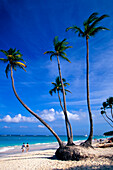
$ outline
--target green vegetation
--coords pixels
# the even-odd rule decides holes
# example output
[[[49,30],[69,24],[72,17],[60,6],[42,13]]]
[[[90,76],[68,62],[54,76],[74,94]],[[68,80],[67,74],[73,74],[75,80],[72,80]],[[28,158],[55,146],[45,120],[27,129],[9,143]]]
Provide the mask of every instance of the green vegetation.
[[[110,132],[105,132],[104,135],[107,136],[113,136],[113,131],[108,131]]]
[[[57,35],[54,39],[53,43],[54,45],[54,51],[47,51],[43,54],[48,54],[50,55],[50,59],[52,62],[52,57],[55,56],[56,56],[57,60],[58,66],[59,75],[62,87],[63,97],[63,102],[64,106],[63,110],[65,118],[66,129],[67,133],[68,141],[68,145],[72,145],[73,143],[73,135],[71,134],[70,133],[71,130],[69,130],[69,123],[70,125],[67,113],[66,100],[64,86],[62,78],[61,70],[60,66],[60,62],[59,57],[61,57],[63,59],[67,60],[69,62],[71,61],[66,57],[67,55],[64,51],[67,49],[72,48],[72,46],[68,46],[69,43],[65,40],[67,39],[64,39],[61,41],[58,40],[58,36]]]
[[[113,105],[113,97],[109,97],[106,101],[107,102],[103,102],[102,105],[101,110],[101,114],[107,123],[113,128],[113,111],[112,113]],[[107,113],[106,109],[110,109],[111,114],[109,116],[109,113]]]
[[[63,160],[79,160],[80,158],[80,154],[78,154],[78,151],[76,147],[73,142],[73,136],[72,129],[68,116],[67,112],[66,97],[66,92],[71,92],[65,88],[65,87],[70,84],[65,82],[67,81],[62,77],[61,71],[60,60],[59,58],[61,58],[69,62],[70,62],[65,51],[66,50],[73,47],[68,45],[69,43],[64,39],[61,41],[59,41],[58,36],[56,36],[53,41],[54,47],[54,51],[47,51],[43,54],[50,54],[50,58],[51,62],[53,57],[56,57],[58,65],[58,69],[59,75],[56,79],[54,84],[52,81],[52,85],[55,87],[49,91],[50,95],[53,95],[53,91],[55,93],[57,92],[60,105],[64,114],[66,127],[67,136],[67,140],[68,140],[66,145],[65,147],[63,143],[59,137],[48,124],[35,113],[21,100],[16,91],[14,85],[13,70],[17,71],[17,66],[25,71],[26,66],[27,67],[24,60],[23,61],[22,55],[19,50],[17,52],[16,49],[11,48],[7,51],[1,50],[0,51],[1,52],[5,54],[6,58],[0,58],[0,62],[1,61],[5,63],[8,63],[6,67],[5,72],[8,79],[8,72],[10,71],[12,86],[14,93],[16,97],[23,106],[34,116],[43,124],[45,125],[56,138],[58,142],[60,147],[57,149],[56,153],[57,157]],[[83,23],[84,28],[83,32],[79,27],[75,26],[67,28],[66,31],[71,30],[78,34],[79,37],[85,37],[86,39],[86,52],[87,50],[86,59],[86,65],[87,63],[86,72],[86,77],[87,97],[87,103],[89,115],[90,125],[90,132],[87,140],[83,143],[81,143],[82,146],[87,147],[92,147],[93,127],[93,121],[90,104],[90,100],[89,79],[89,38],[93,36],[98,32],[102,30],[109,30],[109,29],[102,26],[97,26],[101,20],[109,16],[107,15],[103,15],[99,17],[98,18],[98,13],[92,13],[87,20]],[[113,97],[109,97],[102,105],[104,106],[101,109],[101,113],[106,121],[113,127],[111,123],[113,123],[113,114],[112,109],[113,101]],[[111,113],[111,117],[106,113],[106,109],[109,109],[110,107]],[[61,100],[60,91],[63,96],[63,103]],[[82,147],[80,145],[80,153]],[[81,158],[83,158],[83,156],[81,153]],[[104,116],[105,114],[106,118]]]
[[[96,33],[102,30],[110,30],[106,28],[101,26],[97,27],[98,23],[103,19],[109,16],[107,15],[103,15],[100,17],[96,16],[99,14],[97,13],[92,13],[88,19],[83,23],[84,29],[83,31],[78,27],[76,25],[72,27],[67,28],[66,31],[70,30],[70,29],[76,33],[78,33],[78,36],[81,37],[85,37],[86,39],[86,45],[87,53],[86,57],[87,63],[86,62],[87,66],[86,80],[87,88],[87,102],[89,115],[90,123],[90,133],[87,140],[83,144],[83,145],[87,144],[85,145],[90,145],[92,144],[93,130],[93,122],[91,110],[90,103],[89,88],[89,43],[88,41],[90,37],[95,36]]]
[[[61,107],[64,114],[64,107],[63,107],[60,95],[60,92],[63,93],[62,85],[60,80],[59,75],[56,79],[55,84],[53,81],[52,83],[54,86],[54,88],[49,91],[49,92],[52,97],[54,91],[55,94],[56,92],[57,91],[60,104]],[[67,116],[67,121],[69,125],[70,130],[70,134],[71,138],[73,137],[72,128],[68,118]],[[66,85],[70,85],[70,84],[65,82],[67,81],[63,78],[62,79],[64,87],[68,86]],[[66,92],[72,93],[68,90],[66,89],[64,89],[65,91],[65,96],[67,93]]]
[[[6,57],[6,59],[4,58],[0,58],[0,60],[6,63],[7,61],[8,63],[8,64],[5,71],[6,73],[7,78],[8,76],[8,71],[11,71],[11,75],[12,85],[13,90],[15,95],[22,105],[34,116],[46,126],[56,138],[58,142],[61,147],[63,146],[63,142],[61,140],[58,136],[48,124],[43,120],[35,113],[21,100],[17,93],[15,89],[14,83],[13,72],[13,68],[16,72],[17,66],[25,70],[25,69],[23,68],[27,66],[21,62],[21,61],[25,62],[22,57],[22,54],[18,51],[20,50],[16,51],[16,49],[11,49],[11,47],[8,51],[0,50],[0,51],[4,53]]]

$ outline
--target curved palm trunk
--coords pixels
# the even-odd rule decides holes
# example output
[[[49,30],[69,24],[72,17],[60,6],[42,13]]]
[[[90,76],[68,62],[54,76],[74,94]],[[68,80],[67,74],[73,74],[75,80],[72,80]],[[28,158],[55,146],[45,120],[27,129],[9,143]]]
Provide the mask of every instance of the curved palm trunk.
[[[69,120],[67,120],[69,125],[70,131],[71,143],[73,143],[73,138],[72,127],[69,121]],[[64,113],[64,109],[62,105],[61,99],[59,94],[59,90],[58,92],[58,96],[60,103],[60,105]],[[68,119],[68,117],[66,118]]]
[[[111,114],[113,120],[113,116],[112,107],[112,103],[111,106]]]
[[[102,113],[102,115],[103,117],[106,122],[113,128],[113,127],[109,122],[103,115]]]
[[[91,110],[90,105],[89,89],[89,49],[88,40],[89,38],[87,34],[86,39],[87,53],[87,60],[86,58],[87,62],[87,72],[86,77],[87,91],[87,103],[89,115],[90,123],[90,133],[87,140],[86,139],[86,143],[92,144],[93,132],[93,123]]]
[[[113,124],[113,120],[110,118],[108,116],[105,111],[106,118],[107,117]]]
[[[62,86],[63,92],[63,96],[64,110],[63,108],[65,117],[66,128],[68,140],[68,145],[74,144],[73,143],[73,137],[72,133],[70,137],[70,135],[68,123],[69,122],[67,114],[66,102],[65,93],[64,87],[62,79],[61,71],[60,67],[60,63],[58,55],[57,54],[57,58],[58,66],[59,74]]]
[[[59,137],[58,136],[48,124],[43,120],[35,113],[25,104],[24,103],[19,97],[15,89],[13,76],[12,65],[11,68],[11,74],[12,86],[14,93],[17,98],[24,107],[34,116],[43,124],[47,127],[56,138],[58,142],[60,147],[63,147],[63,143]]]

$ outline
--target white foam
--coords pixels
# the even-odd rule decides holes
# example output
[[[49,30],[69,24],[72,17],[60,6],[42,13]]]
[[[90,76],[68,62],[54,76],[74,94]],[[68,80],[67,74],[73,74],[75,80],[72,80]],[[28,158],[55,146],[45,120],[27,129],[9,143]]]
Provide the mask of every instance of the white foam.
[[[6,151],[14,149],[14,147],[3,147],[5,148],[1,148],[0,151],[1,152],[6,152]]]

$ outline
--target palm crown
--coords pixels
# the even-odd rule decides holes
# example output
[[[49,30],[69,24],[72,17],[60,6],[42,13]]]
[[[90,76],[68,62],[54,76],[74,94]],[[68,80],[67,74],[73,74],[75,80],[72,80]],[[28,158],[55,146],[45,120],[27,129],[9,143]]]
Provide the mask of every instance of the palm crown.
[[[57,56],[57,55],[63,58],[64,59],[65,59],[69,62],[71,61],[66,57],[67,55],[64,51],[69,48],[72,48],[72,46],[66,46],[70,43],[66,42],[66,39],[64,39],[61,41],[58,40],[58,36],[55,36],[54,41],[53,39],[54,47],[55,51],[47,51],[43,54],[50,54],[50,59],[51,61],[53,56]]]
[[[55,94],[57,90],[58,92],[61,91],[63,93],[62,85],[60,80],[59,76],[58,76],[55,81],[55,84],[53,81],[52,83],[54,86],[54,88],[49,91],[50,95],[54,94],[52,93],[54,92]],[[63,78],[62,81],[63,79],[63,84],[65,88],[66,86],[71,84],[65,82],[67,81]],[[69,90],[65,89],[65,95],[66,93],[66,92],[70,92],[71,93]]]
[[[98,16],[97,17],[98,13],[92,13],[88,19],[83,23],[84,29],[84,31],[83,31],[78,27],[76,25],[72,27],[69,27],[65,30],[68,31],[70,29],[76,33],[78,33],[78,36],[83,37],[84,37],[88,36],[89,39],[89,36],[94,36],[96,33],[102,30],[109,30],[109,29],[102,26],[98,26],[97,28],[97,26],[99,22],[100,21],[105,18],[110,16],[106,15],[103,15],[99,17]]]
[[[22,55],[19,51],[20,50],[15,51],[17,50],[15,49],[10,48],[8,51],[2,50],[0,50],[0,52],[3,52],[6,56],[8,58],[4,59],[6,58],[0,58],[0,60],[6,63],[7,61],[8,63],[8,64],[5,71],[7,77],[8,79],[8,71],[9,71],[11,67],[16,71],[17,67],[19,67],[23,69],[25,71],[26,71],[25,68],[26,67],[28,67],[24,64],[26,62],[23,60]],[[23,63],[21,61],[25,62]]]

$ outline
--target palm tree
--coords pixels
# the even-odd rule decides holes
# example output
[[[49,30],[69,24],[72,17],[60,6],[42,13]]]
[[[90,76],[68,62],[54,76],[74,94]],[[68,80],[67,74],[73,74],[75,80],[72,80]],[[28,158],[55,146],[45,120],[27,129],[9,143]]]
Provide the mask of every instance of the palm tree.
[[[107,123],[108,123],[111,127],[113,127],[113,125],[112,124],[113,124],[113,120],[112,119],[113,119],[112,115],[113,116],[113,114],[112,114],[113,97],[110,97],[106,100],[106,102],[104,102],[102,104],[103,107],[101,107],[101,114]],[[110,108],[111,109],[111,116],[112,118],[110,118],[110,116],[107,115],[107,113],[106,113],[106,109],[109,109]],[[105,118],[104,115],[107,117]],[[112,124],[111,124],[112,123]]]
[[[90,133],[87,140],[86,140],[84,144],[86,143],[86,145],[90,145],[92,144],[93,130],[93,123],[91,110],[90,105],[89,89],[89,41],[88,43],[89,37],[90,37],[94,36],[96,33],[102,30],[110,30],[102,26],[98,26],[97,28],[97,24],[103,19],[109,16],[107,15],[103,15],[99,17],[98,16],[97,17],[98,13],[92,13],[88,19],[83,23],[84,29],[83,31],[78,27],[76,25],[68,28],[65,30],[68,31],[70,29],[76,33],[78,33],[78,36],[81,37],[85,37],[86,39],[86,44],[87,52],[86,56],[87,68],[86,78],[87,90],[87,102],[89,115],[90,123]]]
[[[55,94],[57,92],[58,93],[58,97],[59,99],[60,105],[64,113],[64,110],[61,99],[60,94],[60,92],[63,93],[61,82],[59,76],[58,76],[55,81],[55,84],[53,81],[52,83],[54,86],[54,88],[49,91],[49,92],[52,97],[54,91]],[[69,120],[67,120],[70,128],[70,136],[72,139],[73,141],[73,136],[71,124],[70,124]],[[66,86],[71,84],[65,82],[67,81],[63,78],[62,77],[64,87],[66,87]],[[66,92],[67,92],[71,93],[72,92],[66,89],[64,89],[65,91],[65,94],[68,94]]]
[[[111,107],[111,112],[112,120],[113,118],[112,106],[113,104],[113,97],[109,97],[107,100],[107,102],[110,109]]]
[[[13,90],[15,95],[22,105],[34,116],[46,126],[56,138],[58,142],[60,147],[63,147],[63,143],[56,133],[53,130],[50,126],[35,113],[21,100],[17,93],[15,89],[14,83],[13,72],[13,68],[16,72],[17,67],[21,68],[25,71],[26,71],[25,69],[26,65],[24,64],[25,62],[22,58],[22,54],[18,51],[20,50],[16,51],[16,49],[14,49],[10,48],[8,51],[0,50],[0,51],[4,53],[6,57],[6,59],[4,58],[0,58],[0,60],[6,63],[7,61],[8,63],[8,64],[5,71],[7,77],[8,79],[8,72],[11,71],[11,75],[12,85]]]
[[[69,43],[65,40],[67,39],[64,39],[61,41],[58,40],[58,36],[57,35],[54,39],[53,44],[54,42],[54,51],[47,51],[43,54],[48,54],[50,55],[50,59],[52,62],[52,57],[55,56],[57,57],[58,67],[60,80],[61,82],[63,94],[63,97],[64,111],[65,118],[66,128],[68,140],[68,145],[74,144],[73,143],[72,138],[70,136],[68,124],[67,108],[66,107],[66,100],[64,87],[62,77],[60,65],[60,62],[59,57],[61,57],[63,59],[67,60],[69,62],[71,61],[65,56],[67,56],[65,52],[64,51],[69,48],[72,48],[72,46],[68,46]]]

